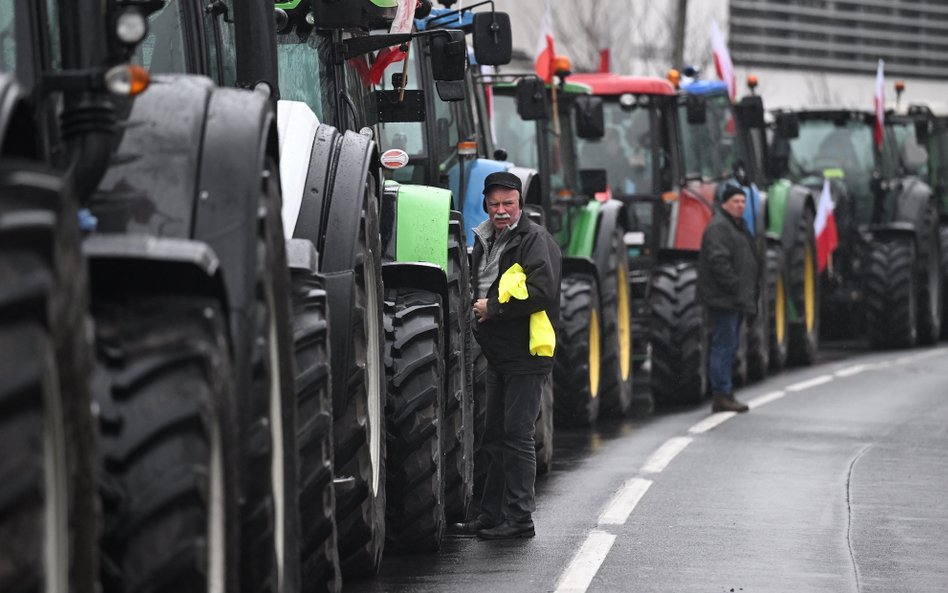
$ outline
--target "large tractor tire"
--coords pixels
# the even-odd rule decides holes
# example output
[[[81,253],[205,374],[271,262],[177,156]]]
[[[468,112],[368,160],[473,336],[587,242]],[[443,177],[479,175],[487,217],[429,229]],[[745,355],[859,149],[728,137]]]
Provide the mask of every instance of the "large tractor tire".
[[[600,416],[624,416],[630,413],[633,395],[633,361],[631,319],[632,313],[627,256],[621,227],[617,227],[611,238],[606,269],[599,270],[602,333]]]
[[[769,308],[773,305],[770,293],[772,288],[769,284],[767,274],[766,259],[770,250],[765,250],[762,263],[765,267],[761,275],[762,280],[757,303],[757,311],[755,315],[746,316],[746,376],[748,382],[757,382],[766,378],[770,365],[770,335],[772,324],[773,311]]]
[[[926,345],[933,344],[938,341],[941,333],[943,310],[943,280],[941,270],[941,241],[939,235],[938,214],[934,204],[930,202],[926,207],[924,221],[918,230],[917,259],[918,273],[917,290],[918,303],[917,307],[918,343]]]
[[[37,165],[7,160],[0,168],[0,378],[0,531],[0,592],[61,591],[88,593],[96,592],[97,548],[94,426],[89,387],[89,377],[92,355],[87,328],[87,282],[79,242],[76,206],[62,179]]]
[[[651,358],[652,362],[651,379],[652,392],[657,404],[672,404],[695,403],[702,401],[706,397],[708,377],[708,325],[703,309],[697,299],[697,270],[695,262],[674,262],[655,266],[649,291]]]
[[[767,299],[766,309],[768,318],[769,330],[769,370],[776,373],[783,369],[787,362],[789,343],[789,335],[787,321],[787,304],[788,300],[787,291],[786,269],[782,247],[772,246],[767,249],[765,278]]]
[[[312,250],[312,265],[297,265],[290,261],[293,316],[293,335],[297,373],[295,384],[297,399],[296,430],[300,469],[299,491],[301,528],[300,557],[302,592],[307,593],[337,593],[342,587],[335,518],[330,350],[327,296],[321,275],[316,274],[315,250]]]
[[[158,296],[118,293],[94,302],[98,364],[94,385],[100,428],[100,488],[104,520],[101,544],[103,593],[128,593],[146,590],[209,591],[217,587],[238,590],[240,569],[238,537],[237,447],[238,437],[234,386],[229,361],[226,320],[216,300],[188,295]]]
[[[554,418],[556,426],[591,426],[597,418],[599,409],[601,358],[600,354],[601,334],[601,311],[595,279],[587,275],[577,274],[564,277],[561,284],[560,312],[561,316],[556,349],[553,377],[554,393]]]
[[[537,476],[547,474],[551,469],[553,454],[554,413],[553,406],[553,390],[552,375],[547,375],[542,386],[539,416],[536,423],[535,434],[536,466]]]
[[[385,307],[387,399],[386,408],[387,467],[386,480],[386,543],[390,548],[410,552],[434,551],[439,550],[445,528],[444,499],[444,477],[442,461],[442,428],[444,405],[444,333],[441,297],[433,293],[416,289],[388,289],[386,293]]]
[[[813,225],[814,213],[808,207],[798,223],[790,252],[786,256],[789,297],[789,304],[794,312],[794,318],[789,325],[789,338],[788,363],[796,365],[809,365],[813,363],[819,346],[820,300],[816,242]]]
[[[941,259],[942,287],[942,299],[943,305],[942,311],[948,311],[948,291],[944,290],[944,286],[948,283],[948,225],[942,224],[939,229]],[[943,322],[941,326],[941,339],[944,340],[948,339],[948,323]]]
[[[346,392],[333,395],[335,457],[334,462],[338,482],[336,490],[336,512],[340,560],[344,576],[364,576],[375,574],[379,570],[385,539],[385,450],[384,403],[385,393],[384,374],[381,278],[381,253],[378,218],[378,204],[371,187],[366,188],[360,229],[350,325],[340,341],[348,345],[349,366],[338,371],[344,373]]]
[[[464,521],[473,497],[474,435],[474,403],[472,389],[472,333],[470,322],[471,289],[463,219],[458,212],[452,212],[448,240],[448,292],[449,326],[445,329],[450,351],[447,361],[448,385],[445,401],[443,432],[445,492],[445,514],[448,521]]]
[[[917,340],[917,330],[916,265],[915,241],[911,238],[902,236],[875,240],[869,244],[865,282],[865,301],[866,325],[871,345],[876,348],[908,348],[914,346]]]

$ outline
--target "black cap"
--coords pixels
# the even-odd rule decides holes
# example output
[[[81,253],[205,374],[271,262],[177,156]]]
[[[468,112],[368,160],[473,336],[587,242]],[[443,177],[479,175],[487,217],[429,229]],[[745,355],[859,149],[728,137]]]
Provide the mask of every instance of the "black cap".
[[[735,196],[740,195],[746,196],[743,188],[731,185],[728,185],[723,192],[721,199],[722,204],[727,202],[731,198]]]
[[[499,186],[516,190],[522,194],[522,185],[519,177],[512,173],[504,171],[500,171],[489,174],[485,179],[483,193],[486,195],[492,186]]]

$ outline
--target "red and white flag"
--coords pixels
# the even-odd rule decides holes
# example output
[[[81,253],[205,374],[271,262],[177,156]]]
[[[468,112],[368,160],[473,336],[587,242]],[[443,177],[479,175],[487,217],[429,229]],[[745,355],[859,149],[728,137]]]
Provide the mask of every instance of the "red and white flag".
[[[874,136],[876,146],[882,146],[884,129],[885,109],[884,86],[884,62],[881,58],[878,62],[876,80],[876,84],[874,101],[876,121],[875,125]]]
[[[407,54],[398,45],[380,50],[370,71],[369,76],[372,84],[379,84],[386,68],[393,63],[404,60]],[[396,12],[389,33],[394,34],[410,33],[413,25],[414,15],[418,0],[398,0]]]
[[[551,0],[547,0],[544,14],[536,49],[535,70],[538,76],[547,83],[552,83],[554,72],[554,63],[555,55],[553,31],[552,4]]]
[[[838,245],[838,234],[833,211],[834,207],[831,196],[829,179],[824,179],[824,183],[818,204],[814,224],[814,228],[816,239],[818,271],[822,272],[828,265],[830,255]]]
[[[711,20],[711,42],[715,66],[718,77],[727,84],[729,95],[733,102],[736,98],[736,76],[726,43],[715,19]]]

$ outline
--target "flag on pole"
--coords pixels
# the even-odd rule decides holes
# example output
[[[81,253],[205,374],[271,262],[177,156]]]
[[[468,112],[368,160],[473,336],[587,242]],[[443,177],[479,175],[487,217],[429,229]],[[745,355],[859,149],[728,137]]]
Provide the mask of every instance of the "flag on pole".
[[[601,16],[600,22],[605,21],[601,29],[603,34],[600,36],[601,42],[599,53],[599,61],[598,72],[603,73],[607,73],[611,72],[611,24],[608,13],[604,12]]]
[[[547,83],[551,83],[554,75],[554,60],[555,56],[553,32],[552,4],[551,0],[547,0],[544,14],[536,49],[535,70],[538,76]]]
[[[407,53],[401,50],[398,45],[380,50],[369,73],[371,84],[379,84],[386,68],[393,63],[406,59]],[[395,16],[389,32],[393,34],[402,34],[411,32],[417,0],[398,0]]]
[[[876,78],[876,84],[874,101],[876,119],[874,133],[875,142],[877,147],[882,147],[885,113],[884,84],[884,62],[881,58],[878,62]]]
[[[727,84],[729,95],[733,102],[736,98],[736,76],[726,43],[715,19],[711,20],[711,42],[715,67],[718,77]]]
[[[838,236],[835,218],[833,211],[834,207],[831,196],[829,179],[824,179],[824,183],[818,204],[814,224],[814,228],[816,239],[818,271],[822,272],[827,266],[831,254],[838,245]]]

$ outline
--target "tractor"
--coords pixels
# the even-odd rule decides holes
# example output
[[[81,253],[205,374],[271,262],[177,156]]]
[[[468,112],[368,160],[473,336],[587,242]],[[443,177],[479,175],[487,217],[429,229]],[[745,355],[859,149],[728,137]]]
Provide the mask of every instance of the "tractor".
[[[873,112],[842,108],[827,108],[792,111],[776,111],[771,149],[772,169],[774,173],[817,190],[826,184],[831,194],[840,243],[821,276],[821,329],[829,336],[853,338],[865,329],[872,347],[905,347],[936,342],[941,332],[942,291],[938,201],[929,185],[912,172],[925,163],[925,155],[899,147],[897,129],[910,124],[889,113],[880,126]]]
[[[289,281],[280,215],[280,191],[275,112],[261,92],[215,88],[207,78],[178,74],[147,77],[142,69],[123,66],[146,41],[149,14],[163,7],[157,2],[14,1],[0,8],[0,27],[4,29],[3,178],[0,188],[5,293],[2,338],[7,385],[0,438],[10,452],[1,469],[4,504],[28,502],[29,514],[5,512],[0,535],[11,546],[12,571],[0,576],[3,590],[126,591],[157,584],[196,590],[220,587],[273,591],[293,589],[298,580],[292,559],[296,524],[296,435],[285,428],[295,422],[294,366],[289,321]],[[30,516],[30,528],[5,522]]]

